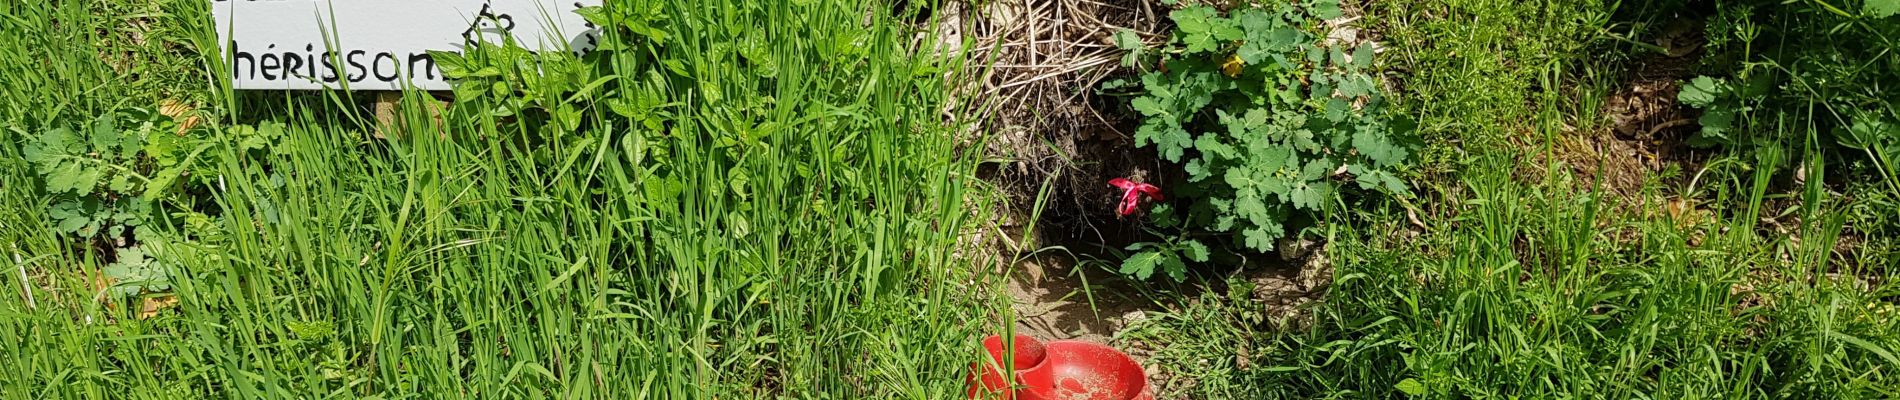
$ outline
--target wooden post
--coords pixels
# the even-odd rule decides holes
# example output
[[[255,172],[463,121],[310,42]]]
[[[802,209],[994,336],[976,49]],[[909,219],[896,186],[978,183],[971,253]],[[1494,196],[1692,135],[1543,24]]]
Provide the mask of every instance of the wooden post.
[[[378,139],[401,138],[406,128],[401,125],[400,116],[403,92],[399,91],[377,91],[374,99],[373,108],[376,125],[373,135]],[[425,103],[429,116],[439,125],[444,122],[444,116],[451,103],[446,100],[438,100],[446,93],[438,92],[430,92],[433,101]],[[438,132],[440,137],[446,138],[446,132]]]
[[[376,127],[373,134],[377,139],[387,139],[392,136],[400,137],[394,127],[397,122],[397,113],[400,107],[403,92],[397,91],[377,91],[375,96],[373,109],[376,122]]]

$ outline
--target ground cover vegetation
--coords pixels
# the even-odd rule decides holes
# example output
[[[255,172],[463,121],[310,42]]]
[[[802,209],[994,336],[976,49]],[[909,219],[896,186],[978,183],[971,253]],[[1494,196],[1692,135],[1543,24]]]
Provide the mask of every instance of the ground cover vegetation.
[[[1374,58],[1372,44],[1324,43],[1323,20],[1341,18],[1338,1],[1315,1],[1304,4],[1280,3],[1270,6],[1237,8],[1224,13],[1211,5],[1187,5],[1168,14],[1177,27],[1169,43],[1151,51],[1128,31],[1119,32],[1118,44],[1130,51],[1124,65],[1157,67],[1129,81],[1109,82],[1108,88],[1140,85],[1130,105],[1144,117],[1134,137],[1136,146],[1153,146],[1164,161],[1179,163],[1188,183],[1175,191],[1194,201],[1180,212],[1166,205],[1155,208],[1154,222],[1161,229],[1183,227],[1232,235],[1235,248],[1256,253],[1273,250],[1275,241],[1302,227],[1290,226],[1297,216],[1306,221],[1331,203],[1339,187],[1331,177],[1350,174],[1358,189],[1407,197],[1409,189],[1392,171],[1410,160],[1410,124],[1389,122],[1377,81],[1368,73]],[[1186,262],[1209,262],[1212,256],[1209,246],[1197,238],[1185,235],[1163,242],[1136,243],[1120,271],[1145,279],[1159,268],[1176,281],[1185,280]],[[1238,260],[1231,251],[1220,251],[1223,260]]]
[[[1012,315],[987,249],[969,238],[1002,195],[976,176],[989,163],[975,109],[1010,106],[967,95],[995,67],[938,27],[963,23],[942,3],[865,0],[611,0],[582,14],[605,33],[597,51],[535,53],[507,41],[434,56],[456,87],[446,104],[430,93],[405,92],[397,114],[380,121],[358,92],[234,92],[226,84],[206,1],[118,0],[71,2],[0,1],[0,255],[6,291],[0,304],[0,398],[960,398],[981,337],[1010,329]],[[1314,0],[1262,2],[1160,2],[1161,35],[1114,32],[1100,41],[1125,52],[1112,80],[1093,88],[1132,121],[1127,149],[1154,152],[1158,190],[1119,221],[1149,233],[1094,262],[1155,307],[1106,339],[1139,352],[1163,398],[1893,398],[1900,387],[1900,216],[1900,96],[1900,3],[1889,1]],[[1261,301],[1262,283],[1246,278],[1298,242],[1317,243],[1300,264],[1324,283],[1322,296],[1286,318]]]
[[[581,58],[565,53],[531,54],[509,43],[492,43],[444,63],[459,80],[454,104],[431,116],[429,96],[410,92],[392,126],[380,126],[350,93],[242,93],[223,85],[205,1],[6,3],[0,27],[0,75],[6,89],[0,241],[7,242],[9,295],[0,322],[0,393],[19,398],[332,398],[336,397],[597,398],[945,398],[962,392],[961,372],[985,301],[956,288],[975,270],[956,254],[956,238],[982,197],[968,196],[974,159],[955,152],[946,87],[963,71],[960,58],[914,39],[925,30],[873,2],[616,2],[587,16],[608,31],[606,46]],[[114,63],[120,51],[139,55],[138,62]],[[144,47],[123,49],[135,35]]]
[[[1194,398],[1426,397],[1431,398],[1885,398],[1894,396],[1896,332],[1894,269],[1891,168],[1879,144],[1895,97],[1875,90],[1894,84],[1890,2],[1513,2],[1475,1],[1376,1],[1363,11],[1388,47],[1375,67],[1403,89],[1393,107],[1418,118],[1424,147],[1416,177],[1425,178],[1416,223],[1395,200],[1377,197],[1330,213],[1318,235],[1331,245],[1332,283],[1301,324],[1291,329],[1268,322],[1248,280],[1209,274],[1211,290],[1182,296],[1162,314],[1119,334],[1128,342],[1161,342],[1153,359],[1183,382],[1176,394]],[[1668,81],[1681,89],[1657,91],[1687,121],[1651,120],[1632,137],[1619,136],[1615,104],[1640,88],[1657,63],[1682,64]],[[1628,162],[1661,156],[1605,144],[1634,143],[1670,148],[1680,154],[1664,161]],[[1618,182],[1607,168],[1635,168],[1634,179]],[[1705,43],[1670,43],[1685,31]]]

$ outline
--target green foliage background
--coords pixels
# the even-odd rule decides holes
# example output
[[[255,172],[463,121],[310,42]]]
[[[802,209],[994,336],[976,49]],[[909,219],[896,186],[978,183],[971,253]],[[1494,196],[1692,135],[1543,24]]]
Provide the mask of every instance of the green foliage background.
[[[1159,206],[1154,215],[1161,228],[1215,232],[1233,236],[1234,249],[1256,253],[1273,250],[1277,238],[1299,234],[1293,219],[1318,217],[1330,208],[1343,188],[1403,197],[1411,193],[1398,174],[1410,163],[1415,147],[1410,124],[1388,113],[1373,66],[1375,55],[1371,44],[1326,43],[1323,21],[1341,16],[1337,1],[1323,0],[1303,4],[1281,3],[1223,11],[1207,5],[1187,5],[1168,14],[1177,26],[1169,41],[1158,49],[1144,49],[1124,31],[1121,43],[1132,52],[1126,64],[1149,65],[1149,58],[1159,58],[1160,68],[1143,71],[1131,105],[1143,117],[1134,144],[1154,147],[1165,162],[1178,163],[1187,180],[1173,191],[1191,202],[1181,211]],[[1176,281],[1185,280],[1184,256],[1194,262],[1208,262],[1208,246],[1184,235],[1163,243],[1141,243],[1128,248],[1138,252],[1124,263],[1121,271],[1146,280],[1158,266]],[[1110,83],[1111,88],[1135,83]]]

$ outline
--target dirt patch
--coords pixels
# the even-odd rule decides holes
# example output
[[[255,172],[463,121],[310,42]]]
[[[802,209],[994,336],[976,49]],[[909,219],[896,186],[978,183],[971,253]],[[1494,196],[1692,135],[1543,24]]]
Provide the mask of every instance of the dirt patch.
[[[1155,306],[1152,302],[1131,294],[1138,293],[1129,283],[1101,269],[1077,265],[1076,259],[1066,256],[1038,256],[1017,263],[1007,285],[1017,319],[1016,330],[1043,339],[1079,339],[1107,343],[1117,331],[1126,326],[1127,319]]]
[[[994,238],[994,259],[1007,275],[1005,286],[1017,316],[1016,329],[1044,339],[1082,339],[1106,342],[1124,325],[1125,317],[1156,306],[1131,283],[1102,266],[1119,260],[1105,249],[1145,239],[1138,221],[1118,219],[1113,212],[1120,193],[1105,182],[1118,177],[1158,183],[1163,179],[1150,171],[1165,170],[1152,150],[1135,148],[1131,135],[1136,121],[1126,116],[1120,98],[1107,98],[1096,92],[1102,82],[1130,74],[1120,64],[1123,52],[1113,45],[1112,34],[1127,28],[1152,43],[1167,39],[1157,28],[1166,17],[1167,7],[1147,0],[1001,0],[946,4],[945,17],[959,21],[943,36],[969,40],[971,63],[991,66],[968,93],[982,104],[983,154],[1000,161],[984,164],[978,172],[980,177],[997,184],[1005,198],[987,234]]]
[[[1551,144],[1551,156],[1581,179],[1580,188],[1601,188],[1613,197],[1621,199],[1620,206],[1632,212],[1645,205],[1654,206],[1663,200],[1641,198],[1649,178],[1660,176],[1670,180],[1661,182],[1671,186],[1683,185],[1712,153],[1688,146],[1688,141],[1698,128],[1694,111],[1677,102],[1681,82],[1694,76],[1694,69],[1703,54],[1702,46],[1705,41],[1700,21],[1685,19],[1667,25],[1652,43],[1655,47],[1631,63],[1622,81],[1604,98],[1599,121],[1581,121],[1585,127],[1566,126],[1564,134]],[[1541,179],[1544,170],[1533,176]]]
[[[1320,299],[1332,278],[1332,268],[1320,245],[1309,241],[1284,244],[1279,256],[1222,271],[1200,271],[1205,280],[1171,285],[1163,277],[1151,282],[1137,282],[1111,271],[1119,260],[1088,251],[1090,238],[1065,238],[1048,231],[1029,239],[1021,236],[1021,227],[1006,228],[1015,243],[1037,243],[1046,245],[1045,250],[1004,266],[1009,279],[1004,283],[1016,317],[1015,330],[1044,339],[1079,339],[1119,345],[1139,358],[1147,343],[1117,343],[1116,333],[1147,321],[1150,316],[1176,311],[1208,292],[1227,293],[1237,284],[1244,285],[1250,302],[1236,305],[1248,309],[1265,327],[1294,329],[1306,326],[1308,305]]]

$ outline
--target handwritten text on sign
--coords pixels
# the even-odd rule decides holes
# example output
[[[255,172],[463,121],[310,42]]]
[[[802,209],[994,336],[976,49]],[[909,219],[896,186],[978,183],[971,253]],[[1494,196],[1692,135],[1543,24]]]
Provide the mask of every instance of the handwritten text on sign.
[[[229,46],[226,59],[236,89],[301,89],[342,88],[345,81],[352,90],[400,90],[405,81],[424,91],[451,89],[427,51],[459,51],[470,41],[500,42],[503,34],[511,32],[517,43],[532,49],[586,51],[594,47],[598,32],[574,11],[581,7],[599,5],[601,0],[212,0],[220,40]]]

